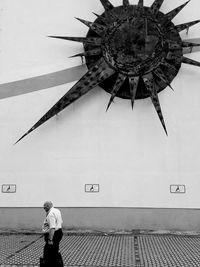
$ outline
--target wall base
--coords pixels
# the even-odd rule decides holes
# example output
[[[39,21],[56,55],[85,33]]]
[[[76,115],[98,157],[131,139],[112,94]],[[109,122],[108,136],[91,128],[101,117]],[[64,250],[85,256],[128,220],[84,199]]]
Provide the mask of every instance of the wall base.
[[[101,230],[110,229],[131,230],[136,229],[167,230],[190,231],[199,231],[200,227],[199,223],[200,219],[200,213],[198,209],[173,209],[151,208],[105,208],[60,208],[63,218],[64,223],[63,225],[65,229],[96,229]],[[17,230],[21,229],[32,230],[40,230],[46,214],[42,208],[0,208],[0,229],[12,229]]]

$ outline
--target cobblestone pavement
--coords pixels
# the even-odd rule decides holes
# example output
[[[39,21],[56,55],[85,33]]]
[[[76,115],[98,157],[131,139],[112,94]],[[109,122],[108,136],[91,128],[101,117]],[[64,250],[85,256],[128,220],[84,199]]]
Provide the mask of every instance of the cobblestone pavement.
[[[61,242],[60,249],[66,267],[191,267],[200,267],[200,235],[161,233],[138,232],[120,233],[94,233],[90,232],[86,233],[75,232],[71,233],[65,233]],[[39,257],[41,257],[44,243],[42,236],[38,234],[20,234],[0,233],[0,267],[17,266],[30,266],[34,267],[39,266]]]

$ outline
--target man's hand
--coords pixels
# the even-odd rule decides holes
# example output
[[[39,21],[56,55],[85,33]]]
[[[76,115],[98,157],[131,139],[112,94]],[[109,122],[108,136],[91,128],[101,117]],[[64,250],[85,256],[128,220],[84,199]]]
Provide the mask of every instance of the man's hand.
[[[53,245],[53,241],[52,240],[48,240],[48,245]]]

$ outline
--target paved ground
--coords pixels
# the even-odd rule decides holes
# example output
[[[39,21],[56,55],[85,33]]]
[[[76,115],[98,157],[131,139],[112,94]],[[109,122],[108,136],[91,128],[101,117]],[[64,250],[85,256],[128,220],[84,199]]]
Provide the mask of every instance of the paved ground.
[[[66,232],[63,237],[60,248],[65,265],[69,267],[156,267],[200,267],[200,234],[194,233],[177,233],[168,232],[134,231],[132,232],[110,232],[106,233],[98,232]],[[42,254],[44,242],[41,234],[27,233],[22,234],[1,232],[0,235],[0,267],[17,266],[39,266],[39,258]]]

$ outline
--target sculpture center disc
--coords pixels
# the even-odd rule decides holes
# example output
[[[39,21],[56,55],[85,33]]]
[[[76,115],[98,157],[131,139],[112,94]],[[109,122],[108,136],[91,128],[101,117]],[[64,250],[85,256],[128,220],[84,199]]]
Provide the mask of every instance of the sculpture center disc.
[[[106,62],[109,68],[114,69],[114,74],[98,85],[112,95],[116,80],[119,74],[126,77],[125,81],[115,95],[122,98],[131,99],[129,78],[133,80],[138,80],[137,91],[134,99],[142,99],[150,96],[143,79],[150,74],[153,78],[154,84],[157,93],[165,89],[172,81],[177,74],[180,68],[182,60],[182,55],[181,38],[178,31],[173,23],[165,20],[165,15],[159,11],[156,16],[154,15],[149,7],[138,8],[138,6],[130,5],[127,7],[122,6],[114,7],[111,11],[105,12],[94,21],[97,25],[101,25],[105,28],[104,33],[99,35],[90,28],[87,34],[87,38],[92,38],[94,37],[101,38],[101,43],[100,48],[102,52],[98,55],[89,53],[96,50],[97,44],[84,44],[85,52],[89,54],[85,57],[88,68],[92,67],[98,59],[103,58]]]
[[[157,61],[156,59],[159,55],[159,51],[163,50],[162,49],[161,42],[161,36],[154,22],[146,18],[130,18],[130,19],[123,21],[112,26],[109,34],[105,39],[103,50],[104,56],[108,63],[119,70],[129,75],[137,75],[142,72],[148,71],[150,67],[155,65]]]

